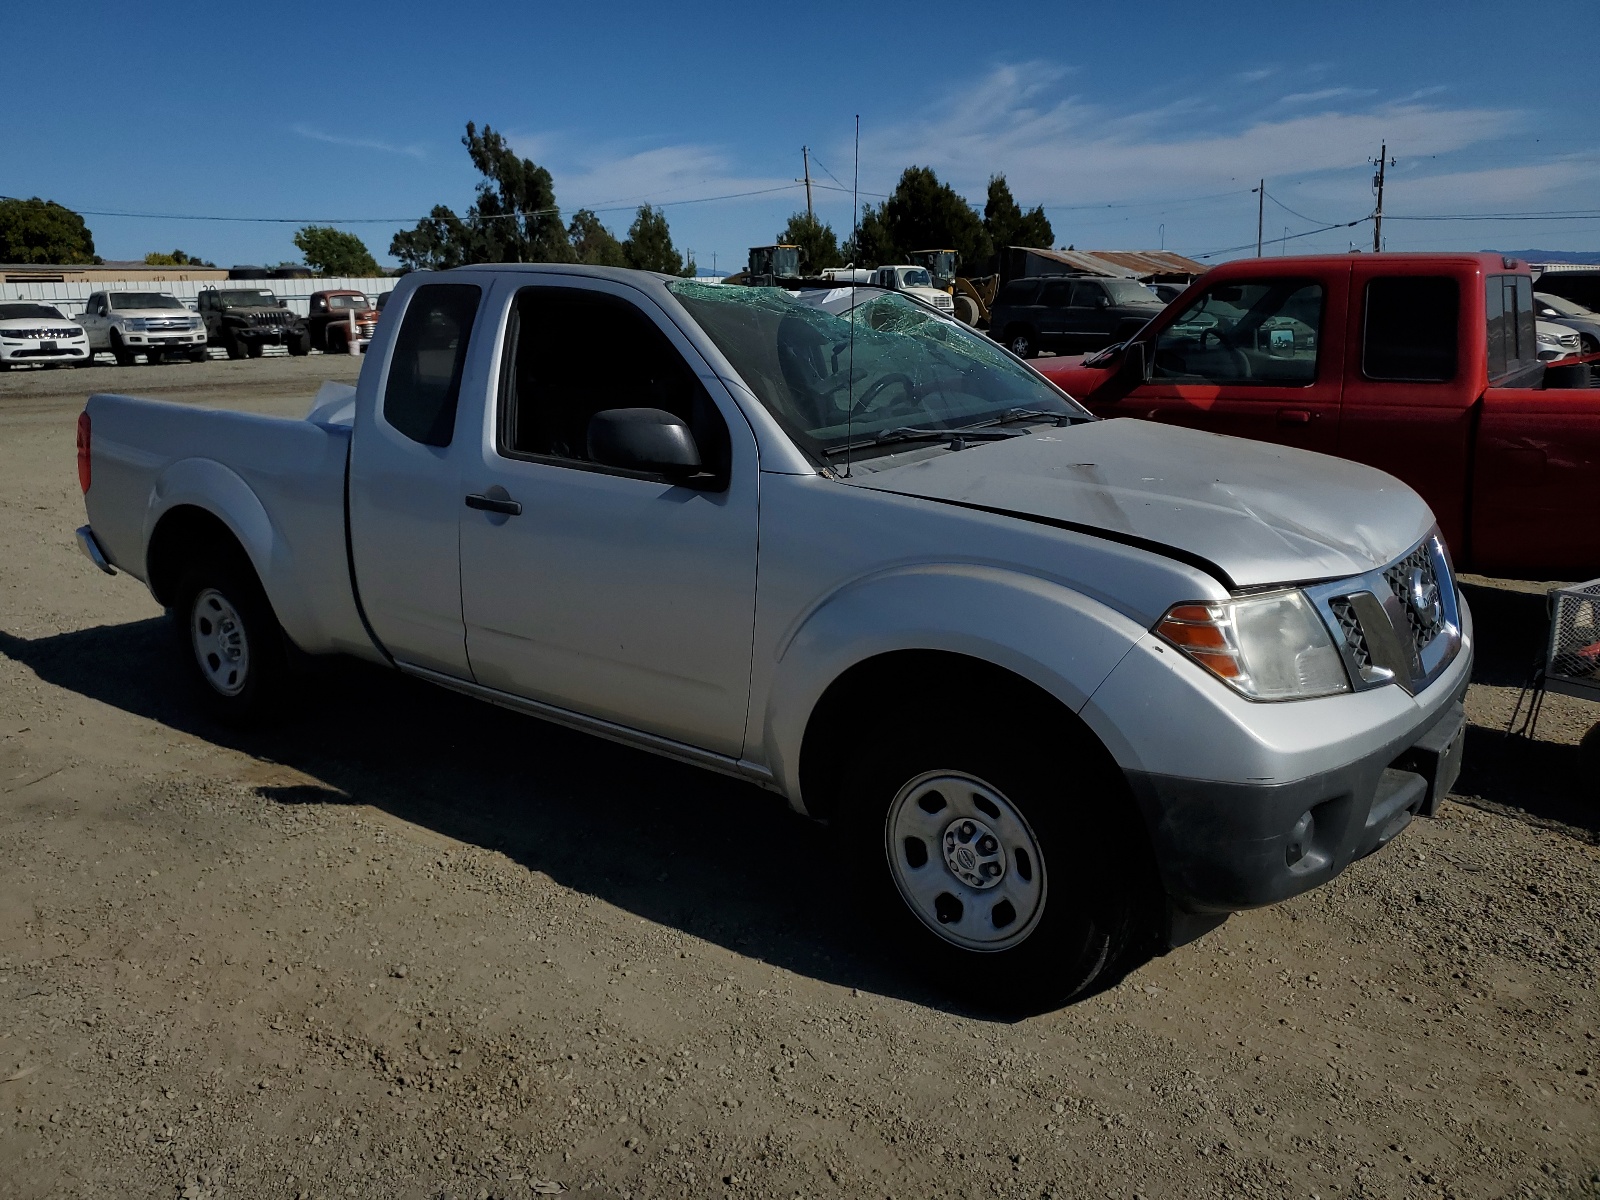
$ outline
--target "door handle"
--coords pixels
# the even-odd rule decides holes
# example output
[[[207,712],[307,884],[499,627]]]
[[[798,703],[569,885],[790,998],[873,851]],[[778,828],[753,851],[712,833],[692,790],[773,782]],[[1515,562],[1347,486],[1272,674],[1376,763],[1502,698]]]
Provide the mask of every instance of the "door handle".
[[[1299,409],[1279,409],[1278,414],[1278,424],[1310,424],[1313,415],[1310,411]]]
[[[480,494],[469,494],[464,498],[467,507],[477,510],[512,516],[521,515],[522,509],[520,502],[507,498],[496,497]]]

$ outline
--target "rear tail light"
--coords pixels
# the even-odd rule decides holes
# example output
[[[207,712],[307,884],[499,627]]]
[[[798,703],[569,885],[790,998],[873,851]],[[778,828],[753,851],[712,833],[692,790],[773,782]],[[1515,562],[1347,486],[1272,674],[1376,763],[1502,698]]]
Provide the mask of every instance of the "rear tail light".
[[[78,476],[81,489],[85,494],[89,491],[91,483],[91,425],[89,413],[85,410],[78,417],[76,439]]]

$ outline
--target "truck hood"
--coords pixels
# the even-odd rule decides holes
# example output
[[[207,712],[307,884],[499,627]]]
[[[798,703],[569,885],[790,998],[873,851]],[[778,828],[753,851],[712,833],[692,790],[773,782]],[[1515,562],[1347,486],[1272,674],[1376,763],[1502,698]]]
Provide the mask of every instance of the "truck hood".
[[[1428,506],[1404,484],[1377,469],[1311,452],[1130,419],[1111,419],[1062,428],[1048,428],[1003,441],[974,443],[968,449],[882,469],[856,469],[852,483],[865,488],[1000,513],[1088,532],[1169,555],[1202,567],[1232,589],[1351,576],[1391,563],[1419,542],[1435,523]]]

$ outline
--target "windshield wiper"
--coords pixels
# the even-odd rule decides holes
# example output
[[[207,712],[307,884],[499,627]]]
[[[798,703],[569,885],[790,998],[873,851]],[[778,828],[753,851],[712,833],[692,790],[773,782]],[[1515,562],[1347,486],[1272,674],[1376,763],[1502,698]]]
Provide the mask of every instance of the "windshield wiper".
[[[822,453],[827,456],[899,442],[922,441],[949,441],[953,450],[963,449],[968,441],[1004,440],[1025,435],[1026,431],[970,427],[939,429],[907,426],[888,430],[869,438],[825,448]]]
[[[1023,419],[1052,419],[1058,427],[1067,426],[1073,423],[1075,419],[1080,419],[1073,414],[1020,407],[1007,410],[992,421],[983,424],[1004,424]]]

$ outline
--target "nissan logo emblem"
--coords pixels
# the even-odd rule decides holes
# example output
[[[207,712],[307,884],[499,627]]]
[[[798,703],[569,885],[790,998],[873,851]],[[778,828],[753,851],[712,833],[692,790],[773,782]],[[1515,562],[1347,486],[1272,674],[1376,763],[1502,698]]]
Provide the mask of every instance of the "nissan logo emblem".
[[[1438,623],[1441,615],[1440,597],[1438,584],[1419,566],[1411,570],[1408,581],[1407,600],[1414,613],[1426,626],[1430,627]]]

